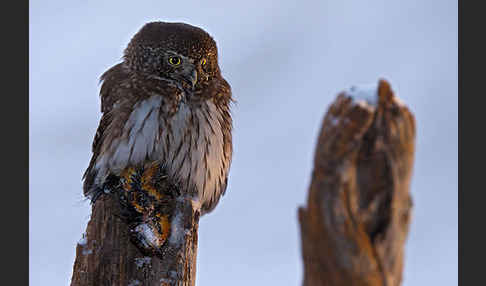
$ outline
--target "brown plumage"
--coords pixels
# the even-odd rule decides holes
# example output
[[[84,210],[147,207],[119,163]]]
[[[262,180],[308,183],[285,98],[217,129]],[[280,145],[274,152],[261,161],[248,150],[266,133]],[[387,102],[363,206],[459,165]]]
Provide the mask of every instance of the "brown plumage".
[[[218,64],[217,48],[213,39],[202,29],[182,23],[153,22],[145,25],[132,39],[125,50],[123,62],[113,66],[100,77],[103,82],[100,93],[102,117],[92,146],[93,156],[84,175],[84,194],[94,200],[104,193],[109,193],[126,182],[127,178],[122,175],[131,167],[143,173],[146,166],[156,164],[160,167],[160,175],[171,185],[177,185],[180,193],[189,196],[200,203],[202,214],[209,212],[214,208],[225,191],[232,153],[230,104],[232,100],[230,86],[222,76]]]

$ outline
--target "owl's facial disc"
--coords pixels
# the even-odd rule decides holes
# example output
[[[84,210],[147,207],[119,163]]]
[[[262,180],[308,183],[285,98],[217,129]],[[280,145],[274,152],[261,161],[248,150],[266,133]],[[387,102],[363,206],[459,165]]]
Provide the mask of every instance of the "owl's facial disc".
[[[172,80],[176,84],[185,90],[200,91],[206,88],[211,80],[221,76],[218,65],[216,44],[210,35],[202,29],[187,24],[179,23],[153,22],[147,24],[133,37],[125,50],[124,61],[127,68],[134,73],[139,75]]]
[[[165,60],[169,68],[169,76],[187,88],[193,90],[197,83],[198,78],[198,74],[196,65],[192,59],[176,53],[171,52],[166,55]]]

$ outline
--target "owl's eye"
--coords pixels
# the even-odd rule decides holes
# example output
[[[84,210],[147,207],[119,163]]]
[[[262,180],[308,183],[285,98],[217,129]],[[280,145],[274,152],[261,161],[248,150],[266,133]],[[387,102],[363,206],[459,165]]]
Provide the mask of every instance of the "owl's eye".
[[[207,60],[203,58],[201,61],[201,65],[204,66],[206,65],[207,61]]]
[[[172,56],[174,57],[170,57],[168,60],[169,63],[174,66],[177,66],[181,64],[181,58],[176,56]]]

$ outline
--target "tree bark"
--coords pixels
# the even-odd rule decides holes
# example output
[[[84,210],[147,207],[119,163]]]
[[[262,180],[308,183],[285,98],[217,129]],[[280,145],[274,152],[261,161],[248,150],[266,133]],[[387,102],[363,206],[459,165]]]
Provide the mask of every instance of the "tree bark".
[[[182,239],[168,239],[163,248],[163,258],[146,256],[130,241],[128,225],[120,219],[120,205],[112,196],[101,196],[92,207],[92,214],[84,237],[77,246],[71,286],[103,285],[144,286],[158,285],[163,286],[195,286],[196,263],[199,213],[199,208],[189,199],[175,199],[176,211],[181,214],[179,224],[183,228],[173,230],[182,235]]]
[[[415,125],[414,117],[405,105],[394,95],[388,82],[380,79],[374,104],[353,97],[347,92],[340,93],[324,118],[315,153],[314,168],[308,195],[307,206],[300,208],[298,212],[301,231],[302,250],[304,263],[304,286],[337,286],[341,285],[374,286],[399,286],[402,279],[404,245],[408,231],[412,202],[409,190],[414,155]]]

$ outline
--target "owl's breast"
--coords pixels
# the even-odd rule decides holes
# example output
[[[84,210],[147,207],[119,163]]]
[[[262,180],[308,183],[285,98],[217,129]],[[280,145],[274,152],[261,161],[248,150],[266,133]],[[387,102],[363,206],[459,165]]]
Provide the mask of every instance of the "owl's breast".
[[[96,166],[105,176],[110,173],[118,175],[127,167],[143,165],[148,162],[158,161],[166,169],[172,179],[181,186],[183,192],[197,194],[202,205],[216,201],[224,190],[230,162],[230,154],[225,154],[224,141],[223,120],[221,110],[210,100],[196,106],[180,102],[175,112],[169,112],[162,96],[153,96],[136,104],[127,120],[119,137],[114,139],[97,161]],[[103,180],[102,175],[98,180]]]
[[[178,112],[166,123],[167,127],[162,130],[161,142],[157,145],[161,150],[156,152],[164,163],[170,175],[179,182],[185,190],[197,193],[202,205],[209,204],[217,200],[224,190],[229,166],[228,154],[225,154],[223,129],[221,112],[214,103],[208,101],[195,107],[181,102]]]

